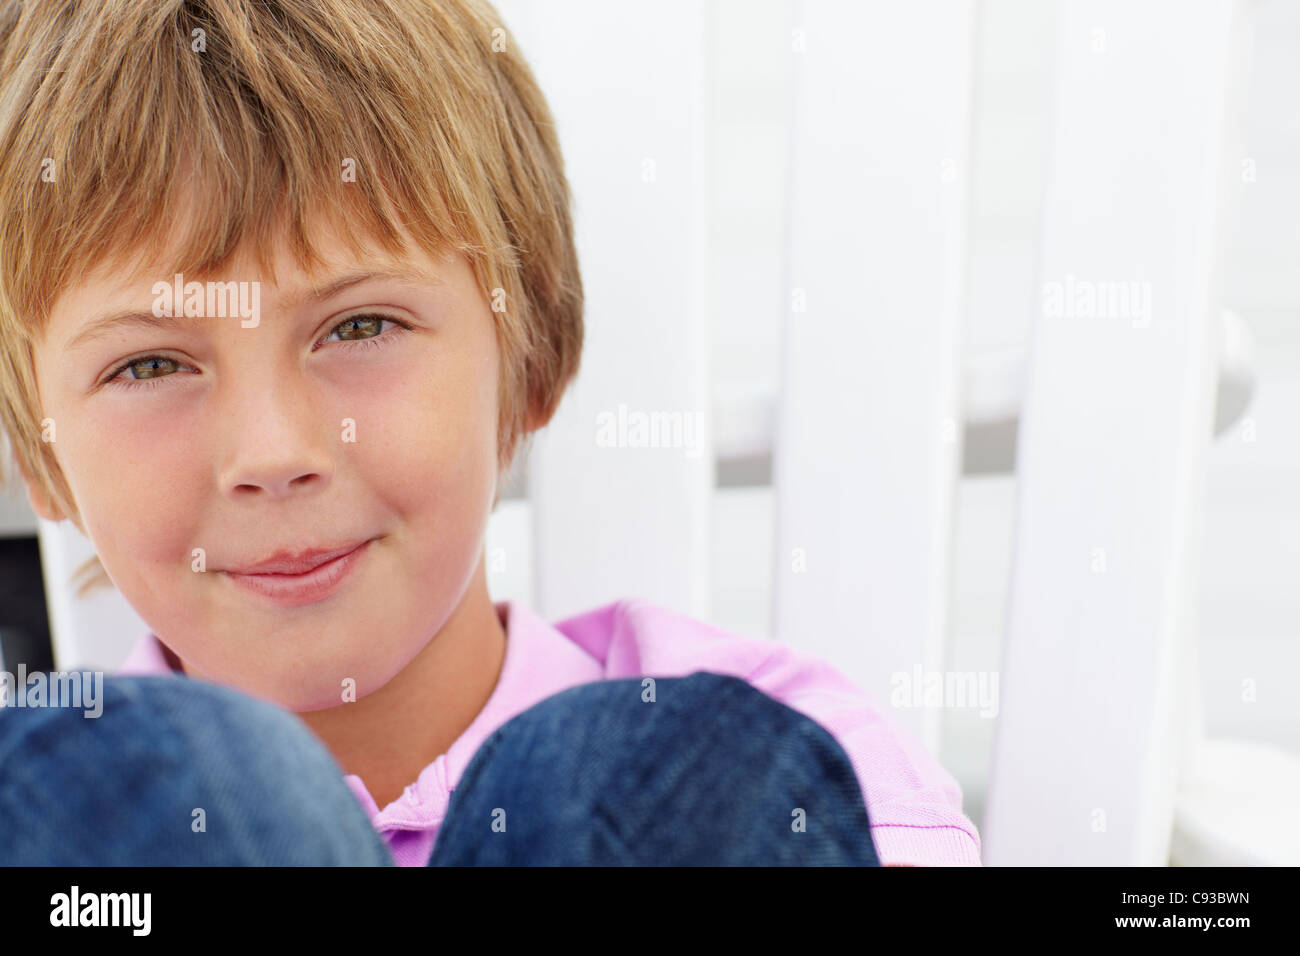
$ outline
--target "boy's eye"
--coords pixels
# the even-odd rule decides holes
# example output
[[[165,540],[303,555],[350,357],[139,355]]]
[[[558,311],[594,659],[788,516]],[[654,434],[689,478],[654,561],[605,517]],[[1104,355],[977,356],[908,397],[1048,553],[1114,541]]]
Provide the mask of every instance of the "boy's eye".
[[[126,366],[124,370],[129,370],[133,379],[144,379],[161,377],[175,371],[181,364],[172,359],[160,356],[150,356],[138,360],[134,360]]]
[[[346,318],[334,327],[328,335],[319,342],[317,347],[328,342],[337,335],[340,342],[347,343],[354,343],[363,348],[385,345],[402,332],[410,330],[411,326],[403,321],[383,314],[358,314]],[[392,328],[385,333],[385,323]]]
[[[376,315],[357,315],[344,320],[332,330],[331,335],[338,333],[344,341],[372,338],[380,334],[385,317]]]
[[[410,326],[403,321],[383,315],[369,314],[359,314],[348,318],[334,326],[328,335],[317,343],[317,348],[337,335],[340,342],[357,344],[363,347],[377,347],[385,343],[399,332],[409,330]],[[179,361],[162,355],[147,355],[124,362],[105,381],[119,386],[134,387],[134,382],[168,377],[181,369],[190,367]],[[383,323],[387,323],[394,328],[385,335]],[[152,386],[160,383],[155,381],[147,383]]]
[[[161,355],[145,355],[128,361],[117,367],[102,384],[108,386],[123,388],[150,388],[159,387],[164,379],[183,369],[192,368],[179,360]]]

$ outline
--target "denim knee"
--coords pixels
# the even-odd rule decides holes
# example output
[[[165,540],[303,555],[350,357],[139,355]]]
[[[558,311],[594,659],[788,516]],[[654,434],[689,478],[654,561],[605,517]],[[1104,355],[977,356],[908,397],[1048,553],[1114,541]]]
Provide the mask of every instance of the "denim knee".
[[[393,860],[342,779],[342,771],[322,743],[294,715],[267,702],[209,682],[171,677],[113,677],[104,680],[102,714],[94,719],[67,708],[0,711],[0,862],[40,865],[272,865],[391,864]]]
[[[810,864],[876,865],[865,805],[852,764],[836,740],[817,723],[735,676],[698,672],[685,677],[620,679],[581,685],[546,699],[500,727],[475,754],[455,794],[435,850],[435,863]],[[504,821],[504,831],[490,830],[488,816]]]

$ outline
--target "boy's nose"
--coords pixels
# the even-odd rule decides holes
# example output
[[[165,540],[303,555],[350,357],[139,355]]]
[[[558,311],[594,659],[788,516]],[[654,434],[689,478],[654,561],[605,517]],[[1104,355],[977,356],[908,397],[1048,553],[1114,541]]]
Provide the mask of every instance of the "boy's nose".
[[[230,489],[234,494],[244,496],[261,492],[272,497],[284,497],[305,488],[323,487],[326,482],[324,476],[315,472],[307,472],[295,474],[293,470],[281,469],[265,469],[257,474],[249,474]]]
[[[222,493],[242,499],[252,495],[277,497],[313,493],[327,486],[334,471],[334,458],[342,428],[324,420],[323,415],[307,395],[289,395],[283,387],[258,399],[235,402],[228,418],[219,424],[225,457],[220,476]]]

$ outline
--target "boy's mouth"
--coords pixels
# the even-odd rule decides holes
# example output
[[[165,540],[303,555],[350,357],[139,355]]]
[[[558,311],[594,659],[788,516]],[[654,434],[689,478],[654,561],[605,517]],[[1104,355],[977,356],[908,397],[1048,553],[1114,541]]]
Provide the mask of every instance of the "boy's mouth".
[[[245,566],[224,569],[233,574],[254,575],[276,574],[285,575],[300,575],[311,571],[360,547],[366,541],[354,541],[350,544],[330,549],[313,548],[297,552],[282,550],[265,559]]]
[[[373,538],[341,547],[329,549],[311,549],[297,553],[279,552],[262,561],[236,569],[226,569],[221,572],[242,587],[269,599],[280,606],[293,607],[317,602],[333,594],[349,576],[350,572],[361,560]]]

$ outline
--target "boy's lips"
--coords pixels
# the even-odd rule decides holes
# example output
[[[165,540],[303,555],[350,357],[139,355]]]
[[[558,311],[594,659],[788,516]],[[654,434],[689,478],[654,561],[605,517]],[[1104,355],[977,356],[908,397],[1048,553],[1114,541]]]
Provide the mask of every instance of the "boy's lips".
[[[272,574],[295,575],[303,574],[356,549],[367,541],[359,540],[346,545],[329,549],[315,548],[298,551],[281,550],[258,562],[239,567],[224,568],[228,573],[247,575],[252,574],[259,575]]]
[[[317,549],[286,556],[273,556],[255,565],[245,566],[256,570],[227,570],[223,572],[232,582],[282,607],[297,607],[321,601],[335,593],[368,551],[368,545],[375,539],[368,539],[347,547],[324,550]],[[266,568],[305,568],[302,572],[268,571]]]

